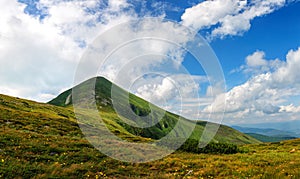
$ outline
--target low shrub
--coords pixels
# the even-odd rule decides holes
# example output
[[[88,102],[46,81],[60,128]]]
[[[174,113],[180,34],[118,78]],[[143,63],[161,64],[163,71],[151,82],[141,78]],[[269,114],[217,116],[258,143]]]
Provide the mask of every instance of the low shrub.
[[[219,143],[213,142],[209,143],[204,147],[200,148],[199,145],[199,141],[194,139],[189,139],[178,149],[181,151],[189,152],[194,153],[201,153],[220,154],[234,154],[240,152],[240,151],[237,145],[233,144],[225,143]]]

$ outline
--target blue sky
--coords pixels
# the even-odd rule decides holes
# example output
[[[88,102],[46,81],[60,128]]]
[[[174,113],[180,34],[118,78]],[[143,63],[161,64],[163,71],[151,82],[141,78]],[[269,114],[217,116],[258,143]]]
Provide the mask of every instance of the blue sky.
[[[129,89],[134,93],[168,109],[191,118],[207,119],[208,114],[213,111],[212,118],[222,115],[222,110],[226,107],[224,122],[229,124],[271,122],[300,119],[300,76],[298,72],[300,68],[300,2],[296,0],[258,0],[252,1],[222,0],[202,1],[198,0],[181,1],[111,0],[99,1],[77,0],[72,1],[44,0],[5,0],[0,3],[2,15],[0,22],[0,64],[0,93],[41,101],[48,101],[61,92],[73,86],[74,76],[79,63],[89,46],[97,37],[122,23],[145,17],[155,17],[161,20],[155,23],[149,23],[154,29],[150,32],[142,28],[138,29],[141,34],[149,33],[154,36],[163,35],[168,40],[184,45],[191,40],[188,36],[177,36],[187,28],[195,30],[206,39],[217,56],[223,70],[227,88],[224,92],[217,86],[210,85],[202,68],[194,58],[169,44],[150,42],[146,45],[160,47],[149,50],[138,45],[126,48],[127,52],[122,49],[102,66],[99,74],[117,82],[116,75],[121,69],[122,64],[130,64],[124,58],[134,54],[138,46],[141,54],[148,52],[159,53],[171,58],[185,68],[178,68],[165,58],[161,57],[153,61],[154,65],[144,59],[137,59],[137,63],[145,70],[156,70],[160,75],[143,76],[133,83],[134,89]],[[177,29],[170,24],[166,23],[165,19],[174,21],[183,27]],[[131,73],[133,77],[139,76],[141,69],[128,65],[132,69],[136,70]],[[134,37],[133,29],[129,29],[128,34]],[[218,94],[210,95],[210,90],[218,91]],[[108,46],[115,46],[113,38]],[[122,33],[114,35],[122,39]],[[183,106],[185,110],[174,106]],[[184,74],[187,70],[191,75]],[[192,93],[197,90],[197,94]]]
[[[229,37],[225,39],[218,39],[212,42],[211,45],[215,52],[219,56],[225,75],[226,75],[229,87],[244,82],[245,79],[239,79],[240,75],[230,74],[230,72],[233,68],[238,67],[244,64],[244,60],[246,56],[253,52],[257,50],[261,50],[265,52],[268,59],[273,59],[277,58],[284,59],[287,53],[290,49],[297,49],[300,45],[300,22],[300,17],[300,3],[296,3],[280,9],[271,14],[261,17],[257,18],[252,21],[252,26],[250,30],[246,32],[241,36]]]

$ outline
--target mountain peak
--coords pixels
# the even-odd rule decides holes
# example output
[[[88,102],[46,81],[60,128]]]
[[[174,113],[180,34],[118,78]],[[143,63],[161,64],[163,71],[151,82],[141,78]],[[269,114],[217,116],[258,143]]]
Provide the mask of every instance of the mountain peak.
[[[95,77],[81,83],[73,88],[62,93],[57,97],[48,103],[59,106],[70,106],[73,104],[72,99],[72,90],[74,90],[76,94],[76,103],[90,103],[94,98],[101,117],[104,116],[104,121],[106,115],[110,116],[116,116],[114,119],[116,123],[122,127],[131,134],[143,137],[155,139],[159,139],[165,136],[174,129],[179,120],[182,121],[182,125],[196,124],[195,131],[192,132],[179,129],[173,133],[184,138],[189,134],[191,138],[199,140],[208,122],[202,121],[197,121],[189,120],[177,115],[164,110],[139,97],[136,96],[121,88],[105,78],[98,76],[100,77]],[[255,143],[260,142],[255,139],[226,126],[221,125],[213,141],[227,142],[236,144]],[[117,98],[112,99],[112,89]],[[88,92],[88,90],[93,90],[94,87],[95,93]],[[141,125],[145,127],[137,127]]]

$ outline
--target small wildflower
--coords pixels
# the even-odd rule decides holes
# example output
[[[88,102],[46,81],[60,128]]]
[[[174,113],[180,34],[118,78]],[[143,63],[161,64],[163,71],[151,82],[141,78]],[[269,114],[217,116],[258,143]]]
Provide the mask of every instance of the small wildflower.
[[[2,159],[1,162],[4,163],[4,159]]]

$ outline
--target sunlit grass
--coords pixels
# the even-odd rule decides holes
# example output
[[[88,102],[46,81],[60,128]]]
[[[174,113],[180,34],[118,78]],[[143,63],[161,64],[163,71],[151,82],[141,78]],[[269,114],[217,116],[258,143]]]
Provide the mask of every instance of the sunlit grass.
[[[152,162],[138,164],[122,162],[107,157],[94,148],[83,136],[77,124],[71,107],[65,108],[18,99],[0,95],[0,178],[94,178],[138,178],[244,178],[300,178],[300,139],[282,142],[258,144],[244,145],[239,147],[243,152],[232,154],[197,154],[178,151],[162,159]],[[145,142],[153,140],[134,135],[126,130],[123,126],[119,124],[116,114],[108,111],[100,113],[105,119],[107,127],[120,137],[130,141],[134,141]],[[221,136],[228,136],[228,140],[236,140],[234,131],[223,127],[218,133],[219,140],[222,140]]]

